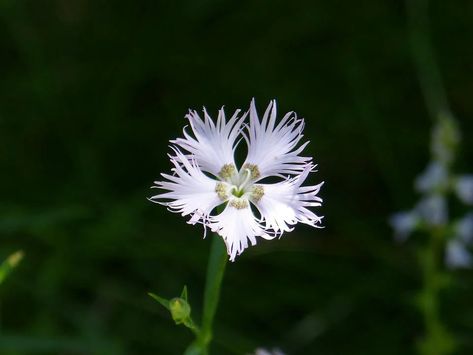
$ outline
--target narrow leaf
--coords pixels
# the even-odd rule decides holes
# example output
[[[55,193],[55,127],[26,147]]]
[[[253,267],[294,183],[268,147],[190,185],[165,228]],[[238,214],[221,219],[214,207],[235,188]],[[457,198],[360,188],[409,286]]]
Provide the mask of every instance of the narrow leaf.
[[[188,299],[187,286],[185,285],[184,285],[180,298],[184,299],[187,303]]]
[[[158,302],[164,307],[168,310],[170,310],[169,304],[169,300],[167,300],[152,293],[148,293],[149,296]]]

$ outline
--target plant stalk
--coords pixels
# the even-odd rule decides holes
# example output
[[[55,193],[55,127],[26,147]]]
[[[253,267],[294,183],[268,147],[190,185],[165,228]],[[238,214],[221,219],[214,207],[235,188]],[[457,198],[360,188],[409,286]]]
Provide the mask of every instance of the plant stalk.
[[[196,340],[189,346],[184,355],[209,355],[209,346],[212,340],[213,335],[212,331],[213,323],[218,305],[220,296],[220,291],[228,258],[225,245],[221,237],[216,234],[212,235],[212,241],[206,277],[206,282],[204,294],[203,314],[202,323],[200,330],[196,335]]]

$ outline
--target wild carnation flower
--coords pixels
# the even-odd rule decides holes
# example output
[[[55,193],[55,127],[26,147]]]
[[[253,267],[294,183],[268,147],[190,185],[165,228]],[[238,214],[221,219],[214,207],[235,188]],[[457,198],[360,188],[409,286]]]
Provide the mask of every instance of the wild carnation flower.
[[[275,100],[270,102],[262,118],[258,117],[253,99],[248,112],[242,115],[238,109],[230,119],[226,119],[223,107],[219,112],[216,124],[204,109],[202,119],[196,111],[190,110],[186,117],[189,121],[192,135],[184,128],[184,137],[171,141],[173,153],[170,158],[173,165],[172,174],[160,174],[167,180],[155,182],[154,187],[168,191],[151,197],[151,201],[165,205],[173,212],[179,213],[183,216],[190,216],[188,223],[193,224],[200,223],[217,233],[224,239],[231,262],[248,247],[248,242],[255,246],[258,237],[272,239],[292,230],[294,225],[300,222],[317,228],[322,218],[313,213],[309,208],[320,206],[322,201],[317,195],[323,183],[311,186],[302,186],[310,172],[314,171],[315,166],[312,162],[312,158],[299,156],[308,142],[299,145],[303,135],[304,121],[291,111],[278,121]],[[235,161],[235,152],[238,145],[243,139],[247,144],[247,157],[239,169]],[[272,183],[264,181],[269,177],[278,181]],[[216,211],[219,205],[223,205],[223,211]]]

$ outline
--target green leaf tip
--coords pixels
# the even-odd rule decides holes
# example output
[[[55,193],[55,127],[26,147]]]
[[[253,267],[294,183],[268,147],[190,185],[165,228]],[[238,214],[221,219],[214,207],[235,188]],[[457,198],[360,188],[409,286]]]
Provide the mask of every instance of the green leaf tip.
[[[187,286],[185,285],[184,285],[180,298],[184,299],[187,303],[188,297]]]
[[[170,311],[169,302],[170,301],[165,299],[161,297],[160,297],[153,293],[149,292],[148,291],[148,295],[152,298],[159,303],[168,310]]]

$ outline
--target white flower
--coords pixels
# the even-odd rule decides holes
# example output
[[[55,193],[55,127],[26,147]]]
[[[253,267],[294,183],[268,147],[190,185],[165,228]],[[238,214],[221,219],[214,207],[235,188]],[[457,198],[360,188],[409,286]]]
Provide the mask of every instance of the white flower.
[[[459,239],[460,240],[464,243],[467,244],[473,244],[473,212],[471,212],[467,214],[455,224],[454,228],[454,232]]]
[[[459,199],[466,204],[471,205],[473,205],[473,175],[463,175],[455,179],[454,188],[456,192]]]
[[[473,258],[467,247],[473,243],[473,213],[468,213],[461,219],[455,223],[453,229],[454,237],[449,240],[447,244],[446,257],[446,263],[449,268],[471,268],[473,265]]]
[[[445,258],[446,265],[450,268],[454,269],[457,268],[470,268],[473,264],[473,259],[466,247],[463,243],[456,239],[451,239],[453,240],[448,241],[447,246]]]
[[[175,140],[171,140],[171,142],[189,152],[198,163],[201,169],[217,176],[224,165],[235,165],[234,158],[235,142],[240,132],[241,125],[246,115],[238,119],[239,109],[234,114],[227,122],[223,108],[219,111],[216,125],[212,120],[204,107],[204,120],[202,120],[196,111],[191,111],[185,116],[189,121],[192,131],[195,137],[194,139],[184,128],[184,138],[178,138]]]
[[[296,149],[297,145],[303,137],[302,132],[304,127],[304,123],[303,119],[298,119],[296,115],[292,112],[287,113],[277,125],[276,122],[277,111],[275,100],[271,101],[266,110],[260,123],[254,101],[253,99],[250,105],[250,124],[247,134],[243,132],[248,145],[248,154],[244,164],[253,165],[257,165],[261,178],[269,176],[282,176],[285,174],[296,174],[302,172],[307,164],[311,161],[311,157],[304,157],[298,156],[309,142],[304,143],[300,147]]]
[[[166,191],[150,198],[150,200],[167,206],[173,212],[190,217],[189,223],[193,224],[200,223],[219,234],[225,242],[229,256],[232,261],[247,248],[248,244],[255,245],[258,237],[271,239],[293,230],[295,224],[299,222],[318,228],[322,218],[308,208],[321,206],[322,199],[317,195],[323,183],[311,186],[301,186],[315,167],[310,157],[303,157],[299,155],[308,142],[300,145],[304,121],[291,112],[278,121],[276,116],[276,102],[272,100],[263,116],[259,118],[253,100],[249,112],[249,122],[245,122],[248,113],[239,116],[240,109],[227,121],[222,107],[215,124],[205,110],[203,120],[196,111],[190,111],[187,117],[190,123],[192,134],[184,130],[184,137],[171,141],[174,154],[169,156],[174,167],[171,174],[161,174],[166,180],[155,182],[155,187]],[[237,168],[234,157],[238,143],[243,140],[247,145],[247,156],[241,167]],[[261,181],[269,177],[278,181],[274,182]],[[217,207],[221,205],[223,210],[217,211]]]
[[[421,221],[420,216],[414,211],[407,211],[401,212],[396,213],[390,217],[389,222],[392,227],[395,231],[395,236],[396,240],[400,242],[404,242],[410,235],[419,225]]]
[[[248,355],[285,355],[280,349],[276,348],[272,349],[273,350],[268,350],[264,348],[257,348],[254,353]]]
[[[430,163],[426,170],[422,174],[416,178],[415,185],[416,189],[421,192],[444,191],[448,186],[448,172],[444,164],[443,164],[438,161]]]
[[[415,210],[426,224],[432,226],[438,226],[445,225],[448,221],[448,211],[446,198],[440,194],[434,194],[422,198],[415,208]]]

